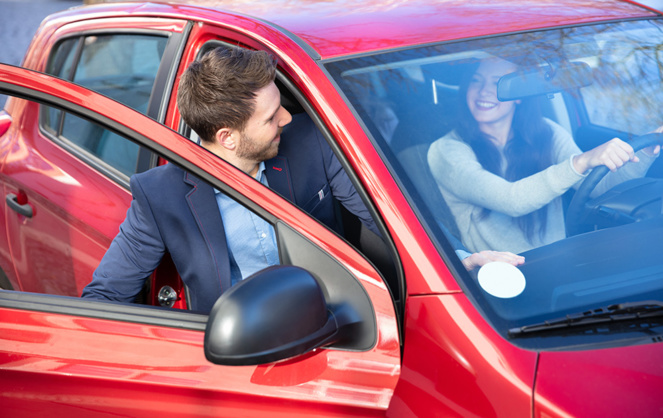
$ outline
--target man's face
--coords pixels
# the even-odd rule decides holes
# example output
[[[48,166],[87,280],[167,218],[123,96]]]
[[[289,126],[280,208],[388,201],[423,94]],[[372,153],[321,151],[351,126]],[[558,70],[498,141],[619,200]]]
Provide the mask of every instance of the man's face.
[[[256,95],[254,112],[241,133],[236,155],[240,158],[246,160],[260,162],[273,158],[277,155],[280,139],[280,135],[284,126],[291,122],[292,118],[289,112],[282,107],[280,101],[280,93],[274,82],[270,84],[258,91]]]

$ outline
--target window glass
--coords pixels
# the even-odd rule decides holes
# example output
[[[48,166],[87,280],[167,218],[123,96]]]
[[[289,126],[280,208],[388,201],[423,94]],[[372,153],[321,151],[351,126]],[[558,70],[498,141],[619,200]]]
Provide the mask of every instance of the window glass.
[[[167,41],[167,37],[147,35],[122,35],[91,36],[66,40],[58,45],[49,64],[48,72],[69,80],[114,99],[142,113],[147,111],[155,79]],[[45,108],[43,126],[52,133],[58,135],[95,156],[127,176],[135,173],[139,146],[109,131],[101,130],[85,121],[69,115],[63,118],[60,112],[50,108]],[[77,45],[81,41],[80,56],[76,59],[78,50]]]
[[[574,170],[572,157],[618,136],[627,141],[663,125],[663,79],[662,75],[663,25],[662,20],[638,20],[611,24],[582,26],[434,45],[326,63],[326,67],[360,117],[369,134],[442,253],[457,267],[459,282],[506,338],[510,330],[619,303],[663,298],[663,263],[657,254],[663,229],[661,202],[663,182],[651,173],[662,161],[640,152],[640,163],[629,163],[600,182],[578,213],[568,210],[568,200],[582,184],[583,176]],[[483,251],[508,251],[525,256],[525,262],[509,274],[493,273],[482,277],[477,268],[466,272],[460,257]],[[493,279],[498,289],[512,289],[501,295],[485,283]],[[553,338],[532,343],[553,346],[560,341]]]
[[[77,49],[76,48],[80,40],[79,38],[71,38],[61,42],[48,65],[47,73],[66,79],[71,79],[74,60]]]
[[[80,38],[71,38],[62,42],[55,50],[47,67],[47,73],[58,77],[71,80],[74,59]],[[49,107],[44,107],[44,115],[43,126],[51,133],[56,134],[59,132],[62,114],[60,110]]]
[[[142,113],[146,113],[151,92],[167,39],[163,37],[130,35],[114,35],[110,36],[88,36],[84,40],[80,59],[77,64],[73,81],[90,89],[110,97]]]
[[[74,144],[124,174],[130,176],[135,173],[137,157],[139,148],[138,145],[106,129],[100,127],[76,116],[71,114],[64,114],[64,121],[62,129],[62,136],[69,142]]]
[[[661,122],[660,104],[663,103],[663,89],[661,85],[663,66],[663,55],[660,36],[653,36],[651,27],[623,24],[615,26],[615,30],[602,31],[595,36],[597,51],[586,58],[594,73],[594,82],[581,90],[591,122],[625,132],[643,134],[657,128]]]

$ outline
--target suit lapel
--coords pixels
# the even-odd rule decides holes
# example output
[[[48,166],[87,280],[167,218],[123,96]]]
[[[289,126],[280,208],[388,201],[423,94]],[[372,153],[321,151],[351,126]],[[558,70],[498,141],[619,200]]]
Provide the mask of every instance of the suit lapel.
[[[294,190],[291,181],[291,177],[287,160],[284,156],[277,155],[275,158],[265,161],[265,173],[270,188],[295,204],[297,203],[295,199]]]
[[[192,186],[192,190],[186,195],[186,198],[194,218],[207,245],[216,266],[216,272],[221,285],[222,292],[229,289],[231,285],[229,260],[227,244],[222,220],[216,200],[214,190],[209,184],[203,181],[187,172],[184,173],[184,182]]]

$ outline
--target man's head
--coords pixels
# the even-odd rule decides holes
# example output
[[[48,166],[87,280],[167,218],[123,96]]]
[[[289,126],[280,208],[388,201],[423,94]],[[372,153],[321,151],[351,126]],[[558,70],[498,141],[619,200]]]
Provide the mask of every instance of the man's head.
[[[200,136],[204,146],[244,171],[250,172],[256,163],[273,157],[277,154],[281,128],[291,121],[291,116],[280,104],[280,94],[274,82],[276,70],[276,59],[264,51],[253,51],[237,48],[220,47],[206,53],[201,59],[191,64],[181,77],[177,98],[179,110],[185,122]]]

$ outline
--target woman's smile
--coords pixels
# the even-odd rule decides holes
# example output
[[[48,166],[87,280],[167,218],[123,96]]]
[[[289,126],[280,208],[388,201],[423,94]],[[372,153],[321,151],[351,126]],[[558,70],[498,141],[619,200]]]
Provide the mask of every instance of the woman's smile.
[[[497,105],[497,103],[478,100],[476,102],[475,100],[476,107],[480,110],[489,110],[495,108]]]

